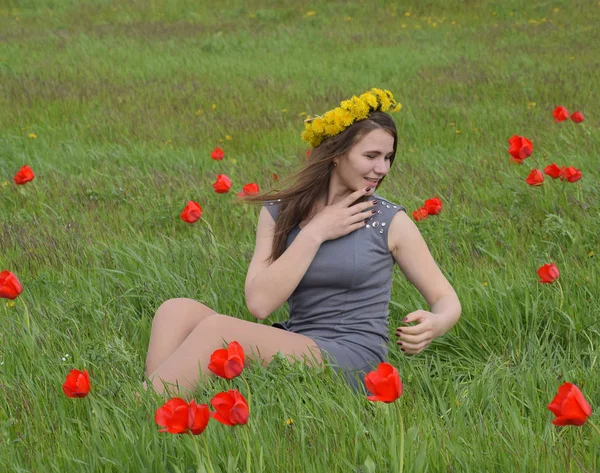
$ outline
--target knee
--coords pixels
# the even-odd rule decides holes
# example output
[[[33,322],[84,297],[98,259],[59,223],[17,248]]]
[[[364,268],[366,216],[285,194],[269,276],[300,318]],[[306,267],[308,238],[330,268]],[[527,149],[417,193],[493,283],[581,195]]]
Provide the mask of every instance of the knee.
[[[206,316],[214,312],[203,304],[193,299],[187,298],[174,298],[164,301],[158,308],[153,319],[153,325],[161,324],[165,323],[172,324],[188,323],[192,322],[196,319],[201,320]]]

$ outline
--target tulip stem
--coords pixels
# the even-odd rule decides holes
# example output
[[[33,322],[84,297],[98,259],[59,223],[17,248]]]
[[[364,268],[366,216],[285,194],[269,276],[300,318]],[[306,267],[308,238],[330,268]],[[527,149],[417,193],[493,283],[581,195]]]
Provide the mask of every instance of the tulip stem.
[[[400,435],[400,458],[399,473],[403,472],[404,449],[404,431],[403,418],[400,409],[400,405],[396,402],[397,406],[396,408],[398,419],[399,417]]]
[[[208,447],[208,442],[207,444],[206,436],[203,436],[205,444],[210,470],[213,473],[215,473],[212,465],[212,461],[210,459],[210,451]],[[198,448],[196,442],[194,442],[196,446],[196,451],[199,458]]]
[[[251,473],[251,462],[250,449],[250,445],[248,433],[248,427],[244,427],[246,428],[243,428],[246,440],[247,455],[246,460],[246,471],[247,473]]]
[[[564,294],[560,282],[557,280],[556,282],[559,288],[560,292],[560,296],[559,311],[561,310],[563,305],[564,299]]]

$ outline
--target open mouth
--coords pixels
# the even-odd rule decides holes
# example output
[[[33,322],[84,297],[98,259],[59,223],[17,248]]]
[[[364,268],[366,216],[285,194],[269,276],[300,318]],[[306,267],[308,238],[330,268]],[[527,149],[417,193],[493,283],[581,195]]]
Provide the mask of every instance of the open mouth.
[[[364,178],[365,180],[366,181],[371,184],[376,185],[379,183],[380,179],[374,179]]]

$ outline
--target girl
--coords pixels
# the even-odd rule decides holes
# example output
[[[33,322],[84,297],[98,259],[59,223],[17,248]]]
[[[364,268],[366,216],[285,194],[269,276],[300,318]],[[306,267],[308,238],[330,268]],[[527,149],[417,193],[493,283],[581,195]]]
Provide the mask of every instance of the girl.
[[[444,334],[457,323],[462,310],[457,295],[434,261],[419,231],[402,206],[385,199],[376,193],[394,162],[397,145],[397,132],[393,120],[386,112],[397,105],[389,91],[373,89],[358,97],[342,102],[341,106],[317,118],[307,120],[302,136],[312,147],[310,157],[303,169],[290,179],[294,183],[279,191],[245,197],[244,201],[263,204],[257,226],[255,251],[246,276],[245,293],[247,308],[256,319],[264,320],[287,301],[289,305],[289,319],[268,326],[217,313],[201,303],[190,299],[171,299],[162,304],[154,317],[145,371],[158,391],[163,392],[163,383],[176,383],[181,387],[192,388],[198,383],[200,372],[208,374],[210,354],[235,339],[265,367],[279,351],[293,361],[300,360],[322,368],[327,364],[340,371],[353,389],[364,394],[364,375],[387,359],[389,338],[387,324],[393,269],[396,264],[427,301],[430,311],[416,310],[401,320],[406,323],[395,331],[400,349],[407,354],[417,354],[427,348],[432,340]]]

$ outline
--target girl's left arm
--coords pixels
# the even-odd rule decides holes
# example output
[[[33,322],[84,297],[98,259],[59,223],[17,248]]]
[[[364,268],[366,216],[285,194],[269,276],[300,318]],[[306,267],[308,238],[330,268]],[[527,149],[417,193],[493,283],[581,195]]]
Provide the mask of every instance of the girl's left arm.
[[[416,354],[428,347],[432,340],[445,334],[458,322],[461,312],[461,304],[453,288],[439,269],[417,227],[405,212],[398,212],[391,221],[388,234],[390,246],[394,259],[407,278],[419,291],[428,303],[430,311],[418,310],[410,313],[401,321],[406,324],[417,323],[415,325],[397,327],[396,334],[399,338],[398,344],[402,350],[409,354]]]

